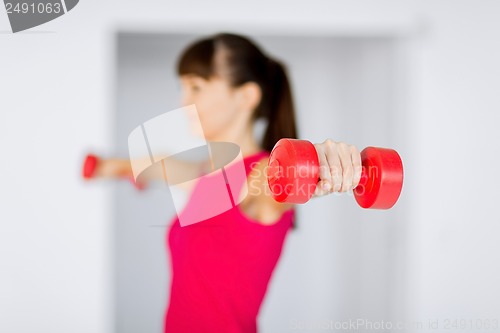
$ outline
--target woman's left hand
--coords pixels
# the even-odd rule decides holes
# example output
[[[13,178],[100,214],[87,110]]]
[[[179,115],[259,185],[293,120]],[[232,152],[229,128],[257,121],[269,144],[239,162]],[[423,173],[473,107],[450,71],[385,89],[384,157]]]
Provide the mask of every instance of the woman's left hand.
[[[323,143],[318,143],[314,145],[318,154],[320,179],[315,190],[314,196],[320,196],[335,192],[345,192],[350,191],[356,187],[360,180],[362,168],[360,153],[356,147],[342,142],[337,142],[327,138]]]

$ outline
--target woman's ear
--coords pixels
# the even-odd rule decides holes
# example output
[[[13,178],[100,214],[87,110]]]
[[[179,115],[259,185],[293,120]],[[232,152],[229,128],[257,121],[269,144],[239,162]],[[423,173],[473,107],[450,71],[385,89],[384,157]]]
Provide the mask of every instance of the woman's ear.
[[[256,83],[251,81],[244,84],[238,88],[240,96],[240,105],[242,109],[250,111],[254,111],[260,103],[262,96],[262,92],[260,86]]]

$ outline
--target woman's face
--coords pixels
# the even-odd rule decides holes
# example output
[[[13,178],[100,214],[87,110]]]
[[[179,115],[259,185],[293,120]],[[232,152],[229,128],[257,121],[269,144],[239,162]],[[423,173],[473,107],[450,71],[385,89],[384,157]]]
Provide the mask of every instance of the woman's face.
[[[182,105],[186,106],[191,104],[195,104],[203,128],[205,139],[209,141],[216,141],[224,138],[224,133],[227,133],[229,129],[237,123],[242,114],[239,110],[239,99],[237,89],[233,88],[226,79],[215,77],[208,80],[196,75],[182,75],[180,78],[182,93]]]

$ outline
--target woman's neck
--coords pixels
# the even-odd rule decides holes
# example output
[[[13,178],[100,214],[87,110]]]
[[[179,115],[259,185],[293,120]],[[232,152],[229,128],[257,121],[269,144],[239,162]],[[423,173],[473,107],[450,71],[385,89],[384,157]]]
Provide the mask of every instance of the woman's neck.
[[[243,157],[247,156],[252,155],[262,150],[255,137],[253,133],[253,126],[249,126],[243,131],[234,131],[231,133],[225,133],[211,141],[227,142],[231,142],[236,144],[240,147]]]

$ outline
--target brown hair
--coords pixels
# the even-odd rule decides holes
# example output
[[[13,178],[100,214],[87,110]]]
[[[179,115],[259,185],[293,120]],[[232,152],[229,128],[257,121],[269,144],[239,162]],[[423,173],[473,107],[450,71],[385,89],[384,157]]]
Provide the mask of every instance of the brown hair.
[[[282,138],[297,138],[297,132],[294,107],[291,90],[285,67],[282,63],[264,54],[256,44],[245,37],[227,33],[221,33],[211,37],[200,40],[191,45],[184,51],[179,60],[177,70],[179,75],[192,74],[208,79],[217,74],[216,55],[221,51],[224,55],[224,67],[228,74],[228,78],[232,86],[237,87],[249,82],[254,82],[258,84],[262,92],[262,97],[260,103],[253,114],[253,120],[263,118],[268,120],[261,147],[270,152],[278,140]]]
[[[255,82],[261,89],[261,101],[252,115],[253,122],[261,117],[267,120],[267,125],[261,145],[266,150],[270,152],[280,138],[297,138],[298,136],[295,119],[295,112],[291,89],[285,67],[281,62],[267,55],[253,42],[248,38],[238,35],[227,33],[220,33],[213,36],[199,40],[188,46],[181,55],[177,67],[178,75],[194,74],[208,80],[219,72],[222,68],[225,75],[233,87],[237,87],[249,82]],[[219,67],[219,60],[222,55],[223,66]],[[292,227],[297,225],[294,219]]]

